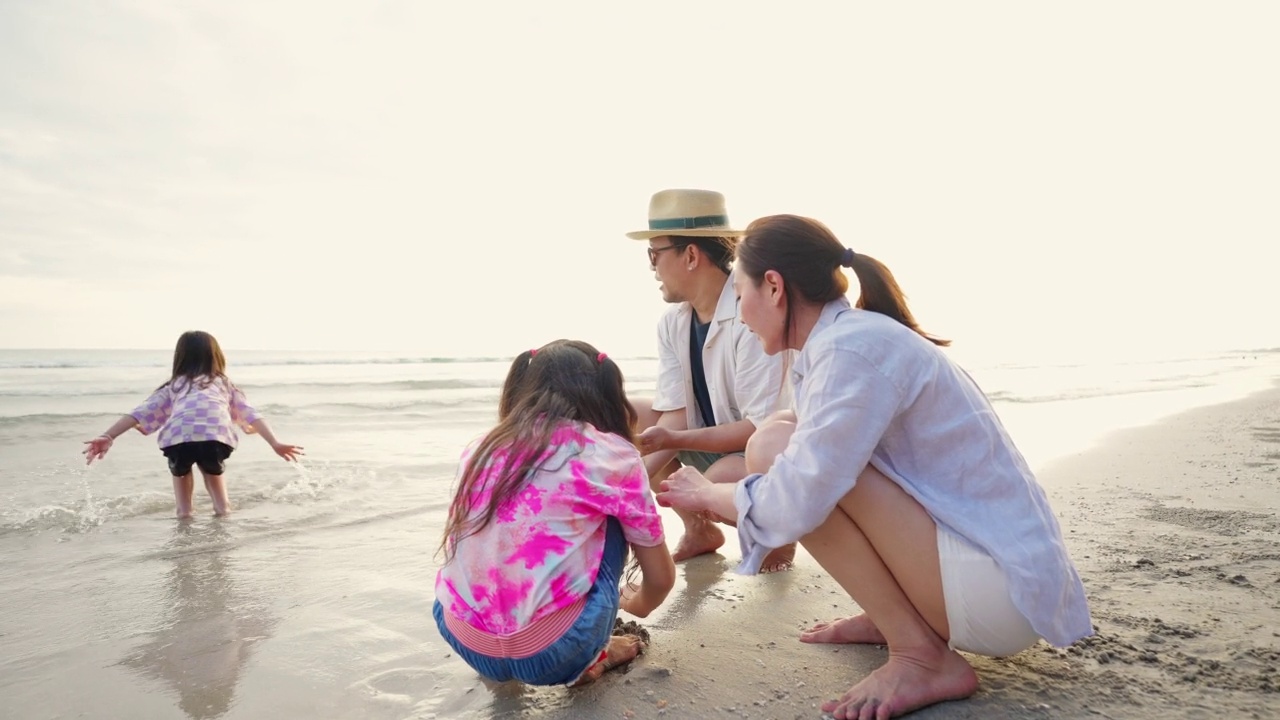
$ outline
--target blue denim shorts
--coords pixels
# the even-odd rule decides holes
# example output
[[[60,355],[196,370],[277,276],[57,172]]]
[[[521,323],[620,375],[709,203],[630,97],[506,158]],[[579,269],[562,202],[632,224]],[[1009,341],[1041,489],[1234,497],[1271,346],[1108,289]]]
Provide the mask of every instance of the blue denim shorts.
[[[433,613],[439,632],[460,658],[484,677],[500,682],[519,680],[527,684],[548,686],[572,683],[597,661],[610,639],[620,605],[620,583],[626,560],[628,547],[619,522],[611,517],[607,520],[606,539],[601,565],[594,584],[586,596],[584,606],[577,620],[561,638],[535,655],[521,658],[502,658],[489,656],[467,648],[449,631],[444,621],[444,610],[438,599],[433,606]]]

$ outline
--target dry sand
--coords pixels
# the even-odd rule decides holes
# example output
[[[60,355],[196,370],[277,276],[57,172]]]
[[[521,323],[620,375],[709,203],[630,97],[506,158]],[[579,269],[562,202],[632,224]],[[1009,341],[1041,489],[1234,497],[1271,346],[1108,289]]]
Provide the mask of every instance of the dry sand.
[[[1042,644],[1007,660],[971,657],[983,684],[974,697],[921,710],[912,718],[1280,718],[1280,390],[1272,390],[1232,404],[1196,409],[1154,426],[1118,432],[1097,448],[1053,464],[1039,473],[1061,522],[1090,599],[1097,635],[1062,651]],[[481,716],[560,718],[820,718],[820,701],[839,694],[886,659],[882,647],[804,645],[796,637],[807,625],[856,611],[850,599],[803,553],[793,572],[747,578],[732,573],[737,548],[727,548],[724,555],[703,556],[683,564],[687,588],[657,622],[648,625],[654,643],[624,672],[611,673],[593,686],[577,690],[527,688],[512,683],[495,687]]]

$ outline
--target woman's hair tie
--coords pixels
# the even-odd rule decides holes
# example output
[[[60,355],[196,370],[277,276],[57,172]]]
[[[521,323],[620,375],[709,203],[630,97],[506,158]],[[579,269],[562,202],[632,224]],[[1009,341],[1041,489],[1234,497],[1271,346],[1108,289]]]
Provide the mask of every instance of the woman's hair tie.
[[[845,248],[840,264],[844,267],[852,268],[855,255],[855,253],[852,248]]]
[[[538,351],[537,349],[531,349],[529,352],[531,357],[533,357],[537,355]]]
[[[608,357],[604,352],[600,352],[597,356],[597,363],[602,363]]]

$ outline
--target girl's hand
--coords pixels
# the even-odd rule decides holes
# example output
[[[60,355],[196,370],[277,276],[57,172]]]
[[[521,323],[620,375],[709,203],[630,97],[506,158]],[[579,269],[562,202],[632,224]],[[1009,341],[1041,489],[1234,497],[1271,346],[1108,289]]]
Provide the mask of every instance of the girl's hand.
[[[635,606],[636,597],[640,587],[636,584],[628,583],[622,590],[620,594],[620,609],[633,615],[642,616],[637,614],[636,610],[641,609]]]
[[[94,460],[102,458],[107,452],[113,444],[113,440],[110,436],[103,434],[83,444],[90,446],[83,450],[83,454],[87,457],[86,465],[91,464]]]
[[[677,470],[660,483],[660,492],[654,497],[659,505],[698,512],[708,509],[703,491],[713,484],[694,468],[686,466]]]
[[[637,436],[636,441],[637,449],[644,455],[666,449],[671,441],[671,433],[665,428],[657,426],[653,426],[646,429]]]
[[[305,454],[302,447],[284,443],[274,442],[270,444],[274,452],[287,461],[297,461],[297,457]]]

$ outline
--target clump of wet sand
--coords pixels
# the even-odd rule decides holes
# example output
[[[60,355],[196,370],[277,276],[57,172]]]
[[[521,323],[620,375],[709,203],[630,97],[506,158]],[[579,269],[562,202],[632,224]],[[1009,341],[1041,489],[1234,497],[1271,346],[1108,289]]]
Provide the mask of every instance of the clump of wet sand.
[[[638,637],[642,642],[645,647],[650,643],[650,635],[647,629],[634,620],[628,621],[624,621],[620,618],[615,619],[615,626],[612,635],[616,636],[623,635],[632,635]],[[643,653],[643,645],[641,651]]]

